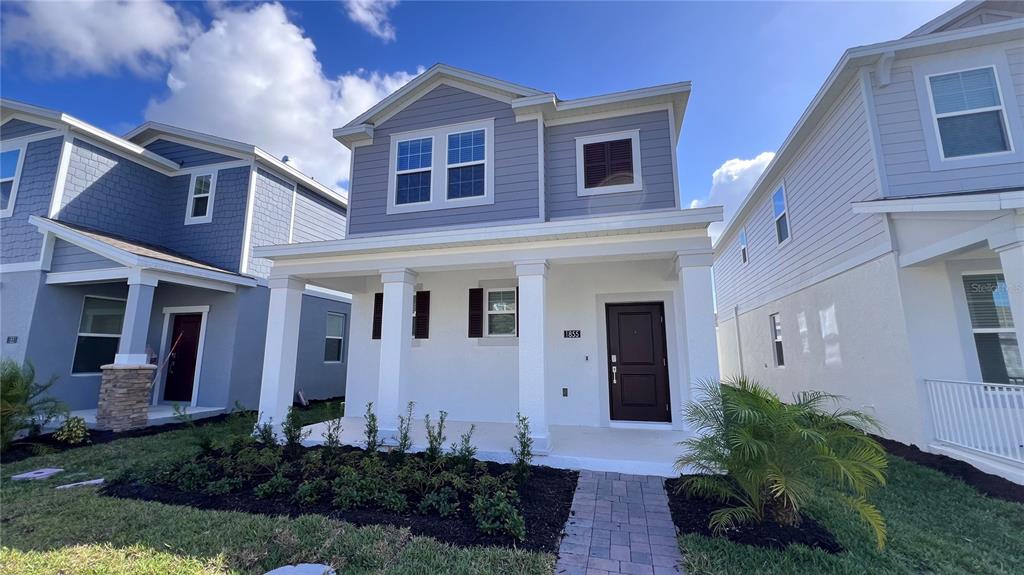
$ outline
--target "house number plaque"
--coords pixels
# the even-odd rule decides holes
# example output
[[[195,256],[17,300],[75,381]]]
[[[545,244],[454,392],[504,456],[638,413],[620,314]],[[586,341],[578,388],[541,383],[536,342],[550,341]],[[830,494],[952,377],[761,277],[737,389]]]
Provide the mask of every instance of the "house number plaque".
[[[576,339],[581,338],[581,330],[563,330],[563,338],[572,339]]]

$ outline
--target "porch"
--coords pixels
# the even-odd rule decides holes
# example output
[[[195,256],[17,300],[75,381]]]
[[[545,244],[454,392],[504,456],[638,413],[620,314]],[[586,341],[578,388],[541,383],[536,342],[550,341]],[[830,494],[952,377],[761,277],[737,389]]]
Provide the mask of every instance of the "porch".
[[[174,409],[176,405],[163,404],[151,405],[148,410],[148,421],[147,426],[156,426],[180,422]],[[182,412],[194,420],[198,420],[216,416],[225,413],[225,407],[208,407],[185,405],[180,405]],[[69,413],[69,417],[79,417],[83,418],[88,428],[93,429],[97,428],[97,408],[73,410]],[[56,429],[62,421],[52,421],[47,429]]]

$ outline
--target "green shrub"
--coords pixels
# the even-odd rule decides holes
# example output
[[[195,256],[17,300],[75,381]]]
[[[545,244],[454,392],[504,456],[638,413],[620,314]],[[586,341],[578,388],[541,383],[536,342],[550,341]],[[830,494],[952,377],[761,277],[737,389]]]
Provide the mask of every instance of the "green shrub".
[[[226,495],[240,488],[241,486],[241,482],[234,478],[225,477],[217,480],[211,481],[204,486],[203,492],[209,495],[218,496]]]
[[[186,407],[176,403],[173,406],[174,418],[186,426],[192,438],[193,443],[198,447],[201,453],[207,454],[213,451],[214,447],[214,442],[213,433],[209,427],[197,425],[192,415],[188,412]]]
[[[308,506],[314,505],[320,501],[330,490],[329,484],[322,478],[317,478],[302,482],[295,491],[292,500],[298,504]]]
[[[424,415],[424,424],[426,429],[428,444],[424,454],[427,459],[433,461],[439,460],[443,455],[443,445],[446,438],[444,432],[444,428],[447,412],[442,410],[439,414],[437,425],[435,427],[431,422],[429,414]]]
[[[797,394],[791,404],[784,403],[770,390],[747,378],[702,382],[703,400],[686,405],[684,417],[696,432],[694,437],[680,443],[687,451],[676,461],[677,469],[691,468],[702,474],[684,477],[680,487],[693,495],[715,499],[729,505],[711,514],[710,527],[718,533],[742,523],[763,522],[767,517],[785,526],[799,523],[801,508],[818,486],[827,485],[836,491],[841,501],[859,514],[872,527],[878,548],[884,547],[886,535],[884,519],[866,497],[871,490],[885,484],[886,455],[882,447],[863,430],[879,427],[870,416],[855,410],[826,410],[842,398],[827,393],[811,391]]]
[[[20,432],[36,433],[51,420],[62,415],[67,417],[68,409],[64,404],[45,395],[57,380],[56,376],[45,383],[35,382],[35,369],[31,362],[26,361],[21,367],[12,359],[6,358],[0,361],[0,451],[5,450]]]
[[[391,480],[397,489],[402,491],[419,495],[425,494],[430,488],[430,479],[427,473],[423,468],[421,460],[414,458],[405,458],[399,466],[395,467],[391,475]]]
[[[396,513],[401,513],[407,511],[408,505],[406,497],[394,488],[385,486],[377,491],[374,496],[374,501],[384,509]]]
[[[406,453],[410,450],[413,444],[410,431],[414,406],[414,402],[410,401],[407,405],[407,411],[405,415],[400,415],[398,423],[398,437],[397,444],[393,451],[399,458],[404,457]]]
[[[533,457],[532,446],[533,448],[533,440],[530,434],[530,428],[528,418],[517,412],[516,417],[517,419],[515,441],[516,445],[511,448],[512,454],[515,459],[513,466],[516,481],[520,484],[524,483],[528,478]]]
[[[302,441],[309,436],[310,431],[303,431],[303,426],[294,407],[289,407],[288,413],[283,424],[281,429],[285,444],[284,445],[286,451],[290,453],[295,453],[302,445]]]
[[[332,483],[331,487],[333,496],[332,505],[339,510],[347,510],[364,505],[373,498],[375,490],[372,482],[364,478],[357,470],[345,467],[340,469],[338,475]]]
[[[249,481],[270,476],[276,473],[281,462],[281,454],[278,449],[266,447],[256,444],[242,449],[224,462],[225,471],[228,475],[245,481]]]
[[[59,441],[71,445],[77,445],[82,443],[89,442],[89,437],[85,419],[79,416],[67,417],[54,433],[54,438]]]
[[[479,529],[486,534],[507,534],[521,541],[525,539],[526,533],[525,520],[517,508],[518,500],[516,493],[496,478],[485,476],[480,479],[477,488],[477,492],[471,504],[471,510]]]
[[[254,432],[254,438],[265,446],[275,446],[279,444],[277,435],[272,424],[272,418],[268,418],[265,422],[256,425]]]
[[[298,464],[303,478],[313,479],[325,476],[327,471],[324,459],[326,454],[321,450],[311,450],[304,452]]]
[[[381,445],[379,435],[378,421],[376,415],[373,410],[373,402],[368,402],[365,413],[365,424],[364,435],[366,451],[370,453],[376,453],[379,449]]]
[[[420,514],[427,514],[432,511],[437,513],[440,517],[447,517],[455,515],[458,511],[459,505],[458,493],[451,487],[443,487],[440,490],[428,493],[421,500],[417,508]]]
[[[194,461],[190,461],[181,466],[175,474],[175,483],[179,490],[190,492],[203,492],[206,486],[212,479],[211,473],[207,466]]]
[[[467,468],[471,465],[477,453],[477,449],[472,444],[472,436],[475,430],[475,424],[472,424],[468,431],[460,436],[460,442],[451,444],[450,452],[450,456],[453,462],[460,467]]]
[[[324,446],[327,451],[332,457],[339,451],[342,444],[341,437],[343,429],[342,420],[344,409],[344,403],[339,402],[336,409],[328,408],[329,418],[325,423],[324,442]]]
[[[285,477],[283,473],[278,473],[265,482],[257,486],[254,490],[254,496],[261,498],[270,498],[286,494],[292,490],[292,482]]]

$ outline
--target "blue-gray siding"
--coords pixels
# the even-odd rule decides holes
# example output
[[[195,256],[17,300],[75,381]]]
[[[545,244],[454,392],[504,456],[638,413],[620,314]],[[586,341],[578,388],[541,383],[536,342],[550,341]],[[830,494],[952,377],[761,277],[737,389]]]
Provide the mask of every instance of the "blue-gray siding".
[[[65,272],[123,267],[120,264],[86,249],[57,238],[53,248],[50,272]]]
[[[344,396],[348,361],[347,352],[348,331],[352,304],[306,294],[303,298],[300,322],[300,329],[295,388],[297,393],[301,389],[308,399],[323,399]],[[332,312],[344,314],[346,327],[345,340],[341,363],[324,363],[324,356],[327,316],[328,312]]]
[[[166,194],[163,222],[164,229],[161,244],[173,250],[219,267],[231,270],[238,270],[241,256],[241,240],[243,236],[250,170],[247,165],[218,171],[213,204],[213,217],[210,223],[184,225],[190,176],[181,176],[170,179],[170,193]]]
[[[288,244],[288,240],[294,184],[261,168],[257,170],[250,236],[251,248],[268,245]],[[270,271],[271,261],[250,256],[249,274],[265,275]]]
[[[536,120],[517,122],[509,104],[446,85],[441,85],[427,93],[394,116],[374,128],[374,144],[356,148],[350,197],[349,230],[351,235],[396,232],[441,226],[483,225],[496,222],[539,219],[537,128]],[[387,215],[388,171],[391,134],[484,119],[494,118],[495,127],[494,174],[494,204]],[[436,189],[433,193],[445,193]],[[444,169],[442,165],[433,169]]]
[[[0,140],[5,140],[32,135],[52,130],[53,128],[37,124],[14,118],[0,126]]]
[[[573,217],[616,214],[626,212],[676,208],[677,202],[672,164],[674,152],[668,111],[654,111],[640,114],[547,127],[545,135],[546,214],[548,218]],[[633,129],[640,129],[640,148],[643,183],[642,191],[578,197],[576,170],[576,138],[585,136]]]
[[[63,138],[58,136],[53,138],[32,142],[27,145],[13,213],[10,217],[0,220],[0,262],[5,264],[26,262],[38,260],[43,237],[29,221],[29,217],[33,215],[45,217],[48,213],[59,164]]]
[[[175,142],[159,139],[148,144],[146,148],[155,153],[178,163],[181,167],[185,168],[233,161],[239,159],[234,157]]]
[[[295,199],[295,210],[293,221],[292,242],[302,242],[341,239],[345,236],[346,217],[344,208],[299,185]]]

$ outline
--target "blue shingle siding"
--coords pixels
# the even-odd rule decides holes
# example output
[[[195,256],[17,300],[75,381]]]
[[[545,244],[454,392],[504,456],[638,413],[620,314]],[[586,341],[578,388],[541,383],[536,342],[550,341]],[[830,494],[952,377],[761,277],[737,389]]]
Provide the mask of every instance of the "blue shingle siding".
[[[296,197],[293,223],[292,242],[302,242],[343,239],[345,231],[345,209],[306,188],[300,186]]]
[[[668,111],[654,111],[640,114],[546,127],[545,142],[546,214],[548,218],[572,217],[615,214],[626,212],[676,208],[676,196],[672,164],[673,150]],[[634,129],[640,129],[640,147],[643,187],[641,191],[579,197],[577,193],[575,137],[587,136]]]
[[[521,221],[539,218],[537,120],[516,122],[511,106],[502,102],[446,85],[441,84],[392,117],[374,128],[374,143],[354,150],[354,166],[350,197],[349,232],[355,234],[385,233],[449,225],[483,225],[506,221]],[[494,204],[396,214],[386,214],[391,134],[483,119],[494,118],[495,125],[494,176]],[[445,169],[442,165],[433,169]],[[433,193],[445,193],[442,189]]]
[[[7,264],[38,260],[43,237],[29,221],[30,215],[47,216],[59,165],[63,138],[58,136],[53,138],[32,142],[27,145],[12,216],[0,220],[0,262]]]
[[[257,178],[255,184],[255,196],[252,217],[250,246],[253,248],[266,245],[275,245],[288,243],[288,237],[291,215],[293,184],[263,169],[257,169]],[[259,276],[266,276],[269,272],[271,265],[269,260],[250,256],[248,273]]]
[[[184,225],[187,201],[191,177],[187,175],[170,178],[169,193],[165,194],[164,228],[162,244],[170,249],[207,263],[230,270],[238,270],[241,256],[241,239],[243,235],[250,169],[247,165],[218,171],[213,204],[213,217],[211,223]]]
[[[53,128],[37,124],[14,118],[0,126],[0,139],[5,140],[32,135],[52,130]]]
[[[147,145],[147,149],[177,163],[184,168],[234,161],[238,158],[166,140],[158,139]]]
[[[54,241],[50,270],[52,272],[79,271],[123,267],[119,264],[88,250],[60,239]]]

